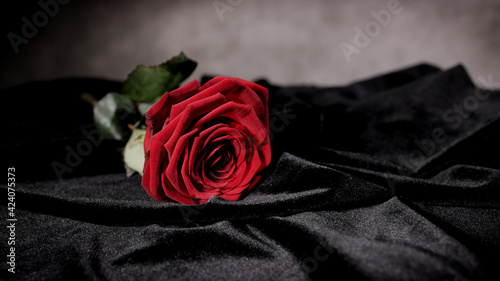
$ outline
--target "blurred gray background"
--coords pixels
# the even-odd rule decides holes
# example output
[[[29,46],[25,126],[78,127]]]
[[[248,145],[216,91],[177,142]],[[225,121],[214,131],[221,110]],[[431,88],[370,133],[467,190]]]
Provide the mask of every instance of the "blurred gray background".
[[[153,65],[163,62],[182,51],[200,64],[190,79],[200,78],[204,74],[228,75],[248,79],[265,78],[276,84],[341,85],[423,62],[446,68],[462,63],[477,83],[477,77],[492,75],[500,81],[500,0],[463,1],[451,0],[436,1],[418,0],[374,0],[367,1],[289,0],[203,0],[177,1],[155,0],[133,1],[104,0],[98,1],[60,0],[61,4],[52,0],[40,0],[44,3],[57,3],[57,12],[52,6],[53,16],[37,13],[44,10],[38,1],[30,1],[2,11],[4,45],[0,73],[0,88],[35,80],[43,80],[67,77],[95,77],[122,81],[137,64]],[[32,23],[37,20],[39,26],[33,37],[20,44],[16,54],[7,34],[12,32],[22,37],[23,17]],[[340,45],[344,43],[358,50],[346,58]],[[369,41],[359,39],[356,46],[357,30],[364,30]],[[374,14],[381,15],[384,25],[377,23]],[[397,7],[398,13],[391,13],[387,5]]]

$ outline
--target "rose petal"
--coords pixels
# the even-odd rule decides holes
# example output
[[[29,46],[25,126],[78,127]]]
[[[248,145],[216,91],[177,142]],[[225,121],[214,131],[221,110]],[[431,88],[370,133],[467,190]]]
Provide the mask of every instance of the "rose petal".
[[[157,133],[162,127],[165,121],[170,114],[171,106],[196,94],[198,89],[201,86],[197,80],[193,80],[173,91],[165,93],[146,113],[146,118],[151,120],[151,126],[153,134]]]
[[[220,93],[227,96],[231,100],[237,103],[249,105],[253,107],[257,115],[266,128],[269,129],[268,118],[268,90],[260,85],[251,82],[236,78],[227,77],[216,77],[206,83],[199,89],[199,93],[205,95],[211,95],[215,93]]]
[[[252,180],[251,182],[246,185],[240,187],[236,189],[234,189],[229,192],[224,193],[218,196],[227,200],[231,200],[234,201],[238,200],[242,193],[248,191],[255,186],[260,179],[261,177],[260,175],[256,175]]]
[[[148,194],[153,198],[158,201],[170,201],[171,199],[167,197],[164,193],[165,192],[158,192],[161,190],[157,188],[159,186],[153,185],[151,184],[149,176],[143,176],[142,181],[142,185]],[[144,175],[149,175],[150,173],[150,164],[148,160],[149,156],[149,152],[146,157],[145,166],[143,170]]]
[[[217,124],[203,131],[196,136],[195,136],[191,146],[191,152],[189,156],[189,160],[188,165],[189,170],[188,171],[199,184],[203,184],[202,180],[198,177],[198,173],[196,173],[194,168],[195,164],[195,158],[204,157],[200,154],[204,145],[206,138],[210,135],[216,130],[228,126],[225,124]]]
[[[180,171],[179,166],[183,165],[184,161],[189,158],[189,150],[188,145],[191,138],[194,135],[199,131],[195,129],[181,136],[177,143],[177,149],[173,150],[169,158],[170,160],[168,166],[164,169],[166,177],[163,181],[168,180],[173,188],[175,188],[180,193],[184,196],[189,197],[193,195],[187,187],[186,183],[182,181],[182,175],[178,175]],[[167,146],[167,144],[164,145]]]
[[[228,118],[232,120],[236,123],[241,125],[249,132],[246,132],[254,138],[256,143],[260,144],[264,142],[268,136],[268,135],[262,123],[258,118],[255,112],[251,106],[239,104],[232,102],[228,102],[218,107],[207,114],[199,120],[197,122],[194,126],[197,127],[204,123],[216,118],[224,117]]]
[[[198,122],[193,125],[192,122],[201,116],[206,116],[208,113],[213,111],[225,104],[227,100],[222,94],[217,94],[195,102],[186,107],[182,114],[175,117],[174,119],[180,118],[177,123],[171,123],[165,127],[162,131],[168,129],[169,127],[175,131],[172,134],[169,138],[165,146],[166,149],[171,153],[175,149],[176,143],[180,136],[186,133],[189,127],[191,129],[201,127]]]
[[[195,155],[202,159],[209,158],[214,152],[212,148],[212,154],[206,154],[206,150],[211,150],[208,146],[213,146],[214,144],[218,144],[222,142],[228,143],[229,142],[234,141],[235,135],[240,134],[238,131],[233,128],[229,128],[220,124],[215,126],[204,131],[198,136],[194,140],[192,148],[192,152],[190,156],[190,163],[189,161],[190,170],[194,175],[195,179],[201,184],[207,184],[204,180],[198,176],[197,170],[198,170],[200,164],[195,164]],[[234,147],[231,149],[235,149]]]
[[[208,81],[199,88],[199,92],[203,91],[212,86],[219,83],[224,80],[229,79],[229,77],[221,76],[216,76]]]
[[[163,184],[162,186],[164,191],[167,196],[180,203],[193,205],[194,204],[198,204],[199,202],[191,196],[182,196],[187,192],[179,192],[183,186],[178,186],[174,187],[168,179],[166,173],[162,173],[162,180]]]
[[[217,195],[220,193],[216,190],[210,190],[203,188],[199,188],[193,183],[193,179],[192,175],[188,173],[187,164],[187,159],[184,160],[186,160],[183,165],[181,169],[181,175],[183,179],[183,181],[187,190],[191,195],[192,197],[200,199],[208,199],[212,196]]]

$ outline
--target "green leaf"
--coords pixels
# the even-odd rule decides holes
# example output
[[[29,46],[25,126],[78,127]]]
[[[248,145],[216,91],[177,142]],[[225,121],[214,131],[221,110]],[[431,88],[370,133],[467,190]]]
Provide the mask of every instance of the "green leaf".
[[[183,81],[193,72],[196,67],[197,63],[185,56],[185,54],[181,52],[179,55],[160,65],[147,67],[142,65],[136,67],[129,75],[123,86],[122,93],[135,102],[149,102],[154,100],[155,98],[160,97],[166,92],[176,89],[182,81]]]
[[[104,137],[119,140],[127,140],[132,131],[128,128],[128,124],[132,124],[136,122],[138,118],[138,112],[133,102],[127,97],[117,93],[109,93],[99,101],[94,108],[94,122],[96,127],[100,130]]]
[[[132,175],[135,171],[142,175],[145,160],[144,157],[144,141],[146,130],[138,129],[134,129],[127,143],[123,152],[123,158],[128,176]]]

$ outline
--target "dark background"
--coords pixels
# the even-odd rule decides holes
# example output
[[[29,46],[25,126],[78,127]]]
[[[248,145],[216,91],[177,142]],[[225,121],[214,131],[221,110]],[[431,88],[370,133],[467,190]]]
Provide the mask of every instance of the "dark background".
[[[25,17],[32,23],[34,14],[43,10],[37,1],[8,1],[2,5],[2,58],[0,70],[0,88],[35,80],[43,80],[66,77],[96,77],[122,81],[137,64],[158,64],[177,54],[182,50],[190,57],[198,61],[199,66],[191,78],[200,78],[202,74],[223,74],[249,79],[266,78],[273,83],[292,84],[340,85],[425,61],[447,69],[460,63],[466,67],[475,82],[479,76],[498,75],[500,71],[500,0],[468,1],[448,0],[444,1],[400,0],[402,11],[391,19],[359,54],[352,55],[350,64],[345,58],[339,46],[342,42],[353,44],[356,26],[362,29],[374,18],[370,12],[385,11],[390,0],[363,1],[295,0],[219,0],[234,6],[219,17],[212,0],[170,1],[161,0],[121,1],[70,0],[66,5],[59,4],[58,9],[27,43],[20,45],[17,54],[6,36],[11,32],[21,36]]]

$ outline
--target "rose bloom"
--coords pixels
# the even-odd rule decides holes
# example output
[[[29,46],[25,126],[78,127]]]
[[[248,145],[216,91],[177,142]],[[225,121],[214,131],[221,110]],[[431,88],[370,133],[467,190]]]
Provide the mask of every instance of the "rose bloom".
[[[159,201],[174,201],[185,204],[203,204],[213,195],[232,201],[238,200],[242,193],[252,188],[260,178],[260,172],[271,162],[271,150],[269,137],[268,104],[268,90],[260,85],[237,78],[216,77],[201,86],[198,81],[194,80],[175,90],[167,93],[149,109],[146,115],[147,132],[144,140],[145,160],[143,172],[142,186],[151,197]]]

